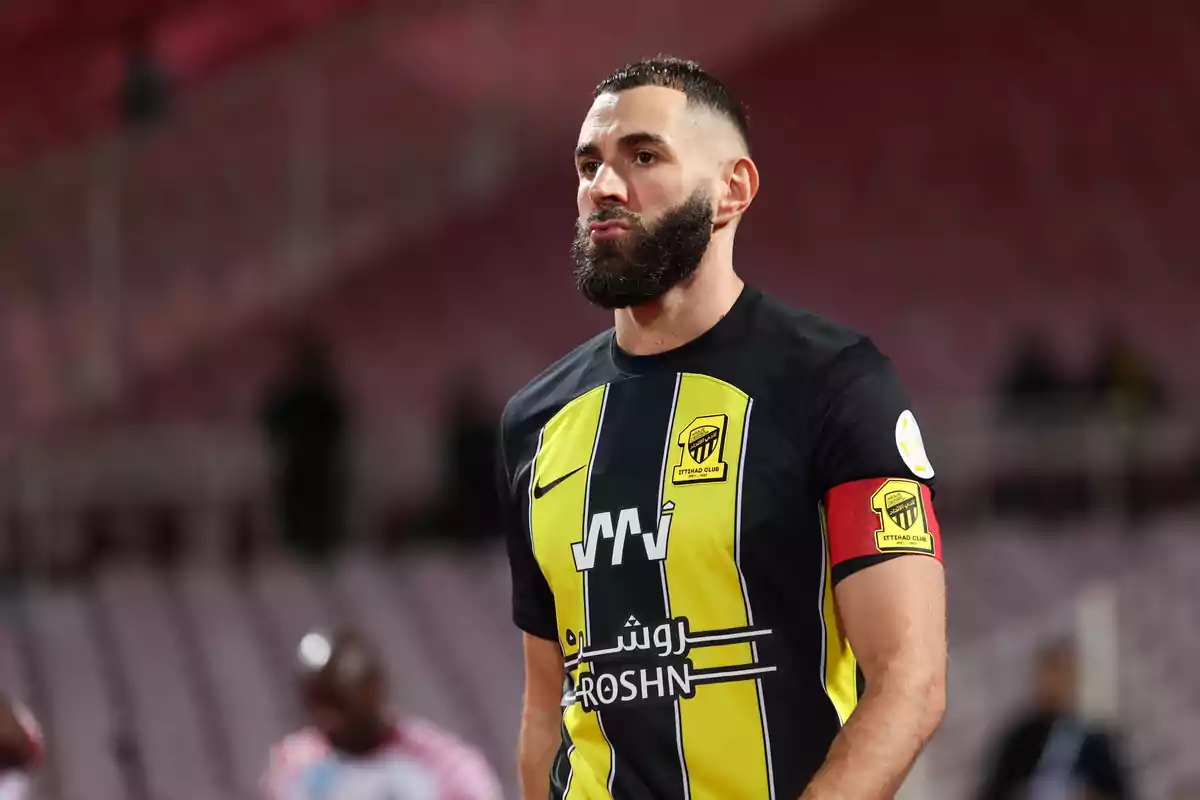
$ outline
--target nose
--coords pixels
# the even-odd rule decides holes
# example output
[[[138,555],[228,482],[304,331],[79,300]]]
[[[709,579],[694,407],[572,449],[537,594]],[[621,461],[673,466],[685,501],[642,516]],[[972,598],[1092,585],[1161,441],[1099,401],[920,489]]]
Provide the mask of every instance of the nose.
[[[624,181],[614,168],[607,165],[601,165],[593,177],[589,189],[589,196],[593,203],[597,205],[625,204],[628,200],[627,189]]]

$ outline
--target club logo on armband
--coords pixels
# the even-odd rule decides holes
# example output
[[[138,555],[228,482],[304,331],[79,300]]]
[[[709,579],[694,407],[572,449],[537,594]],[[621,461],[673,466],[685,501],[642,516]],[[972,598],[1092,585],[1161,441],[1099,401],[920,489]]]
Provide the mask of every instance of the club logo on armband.
[[[681,484],[725,481],[728,473],[728,465],[723,459],[724,444],[727,426],[727,415],[698,416],[681,433],[677,441],[680,450],[679,463],[673,468],[672,483]]]
[[[916,521],[918,516],[917,501],[916,497],[908,492],[896,491],[885,495],[884,501],[887,514],[895,523],[905,530],[909,530]]]
[[[880,529],[876,531],[876,547],[881,552],[906,552],[933,555],[935,551],[933,536],[929,529],[929,523],[919,484],[913,481],[901,480],[889,480],[871,496],[871,506],[880,518]]]

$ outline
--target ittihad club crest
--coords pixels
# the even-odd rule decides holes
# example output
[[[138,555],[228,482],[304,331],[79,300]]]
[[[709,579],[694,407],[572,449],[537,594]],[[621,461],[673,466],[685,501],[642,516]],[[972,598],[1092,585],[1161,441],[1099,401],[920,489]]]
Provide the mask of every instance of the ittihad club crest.
[[[706,425],[695,428],[689,435],[687,446],[691,458],[698,464],[702,464],[715,453],[720,440],[720,430],[717,426]]]
[[[886,512],[892,521],[903,530],[909,530],[918,519],[919,512],[917,499],[913,494],[903,491],[895,491],[885,494],[885,506]]]
[[[676,443],[680,448],[679,460],[673,471],[672,481],[675,485],[726,480],[728,467],[724,460],[724,443],[729,419],[724,414],[697,416],[680,433]]]

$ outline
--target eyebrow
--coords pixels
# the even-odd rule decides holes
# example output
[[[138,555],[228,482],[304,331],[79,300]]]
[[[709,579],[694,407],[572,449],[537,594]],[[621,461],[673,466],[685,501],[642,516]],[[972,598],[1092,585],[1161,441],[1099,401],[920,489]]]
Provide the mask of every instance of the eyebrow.
[[[669,148],[667,141],[660,135],[647,132],[637,132],[624,135],[618,141],[618,146],[625,149],[629,149],[640,146],[651,145],[663,148]],[[599,146],[593,142],[579,144],[575,151],[575,158],[578,159],[587,156],[598,156],[600,152]]]

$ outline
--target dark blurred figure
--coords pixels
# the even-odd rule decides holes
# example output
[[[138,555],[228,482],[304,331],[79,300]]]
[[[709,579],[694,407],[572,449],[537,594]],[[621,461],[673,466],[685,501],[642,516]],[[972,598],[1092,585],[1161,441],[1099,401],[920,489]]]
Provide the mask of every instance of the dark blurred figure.
[[[1056,520],[1080,512],[1086,506],[1088,481],[1085,474],[1049,470],[1044,465],[1054,461],[1043,456],[1065,448],[1078,448],[1077,444],[1063,438],[1071,435],[1072,428],[1063,424],[1067,419],[1074,420],[1078,409],[1078,381],[1072,381],[1054,358],[1044,339],[1036,331],[1028,330],[1021,337],[1015,348],[1010,364],[1000,379],[998,388],[1000,407],[1006,442],[1013,448],[1019,448],[1014,468],[1000,468],[994,480],[993,509],[1000,515],[1032,513],[1042,518]]]
[[[319,560],[331,554],[342,541],[348,479],[346,466],[347,414],[339,386],[322,347],[315,339],[304,337],[299,343],[292,365],[280,382],[270,390],[264,405],[262,420],[274,464],[275,500],[285,542],[306,557]]]
[[[495,774],[478,751],[423,719],[401,718],[387,708],[386,671],[376,648],[354,629],[344,629],[332,636],[312,632],[302,639],[298,651],[300,700],[312,725],[288,736],[272,750],[263,789],[270,800],[321,800],[325,798],[441,798],[445,800],[499,800],[501,792]]]
[[[153,41],[154,22],[151,18],[137,19],[126,34],[124,72],[119,95],[119,110],[122,121],[129,127],[141,127],[157,122],[165,116],[168,110],[170,98],[170,81],[156,53]]]
[[[0,696],[0,797],[4,800],[29,800],[33,797],[31,786],[31,774],[42,763],[44,751],[42,732],[37,721],[27,709],[5,697]]]
[[[1109,329],[1101,338],[1098,355],[1087,387],[1090,399],[1095,409],[1133,421],[1141,420],[1161,412],[1166,404],[1165,392],[1161,380],[1149,362],[1123,337]]]
[[[1126,800],[1133,796],[1127,775],[1116,757],[1114,744],[1109,736],[1086,723],[1077,714],[1077,667],[1074,646],[1067,642],[1056,642],[1041,650],[1036,658],[1032,705],[1002,736],[995,748],[985,781],[978,795],[979,800]]]
[[[1134,525],[1157,505],[1169,505],[1180,490],[1175,488],[1186,469],[1157,463],[1153,439],[1146,431],[1166,409],[1167,401],[1163,383],[1153,366],[1128,340],[1112,328],[1101,335],[1096,359],[1086,387],[1091,410],[1106,427],[1108,444],[1120,448],[1120,474],[1112,476],[1113,486],[1119,486],[1127,524]]]
[[[474,372],[463,372],[450,386],[444,406],[446,413],[444,424],[444,460],[441,498],[437,504],[434,526],[439,537],[451,536],[462,541],[474,541],[499,535],[498,500],[495,491],[495,456],[497,445],[496,414]]]
[[[1070,382],[1052,357],[1042,338],[1036,332],[1026,331],[1016,348],[1008,370],[1002,377],[1000,389],[1002,404],[1006,416],[1026,422],[1043,420],[1060,410],[1071,397]]]

